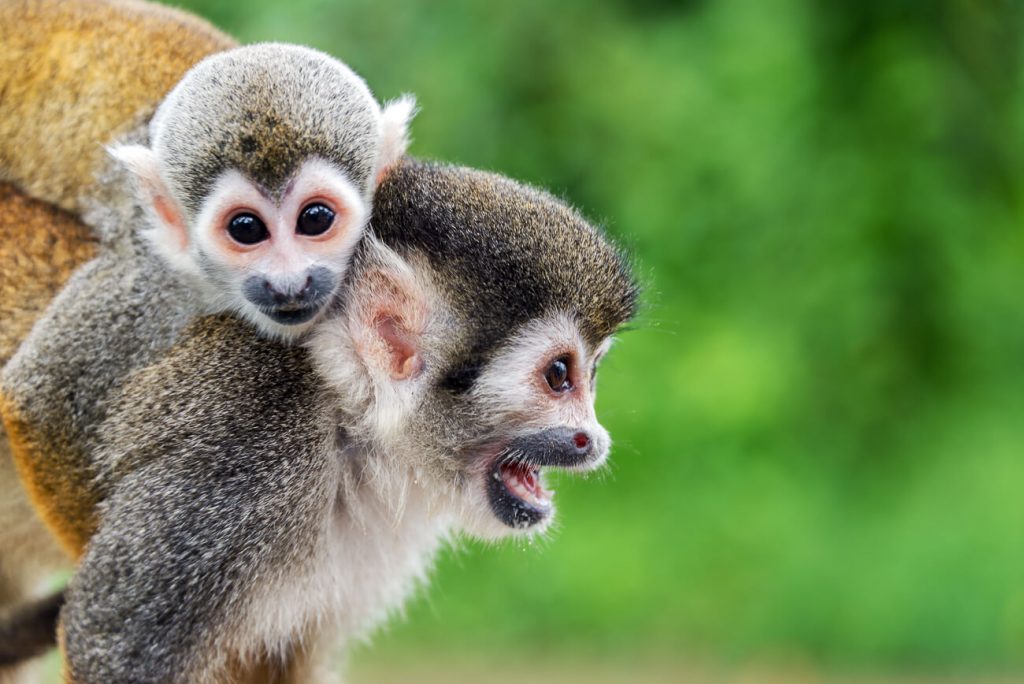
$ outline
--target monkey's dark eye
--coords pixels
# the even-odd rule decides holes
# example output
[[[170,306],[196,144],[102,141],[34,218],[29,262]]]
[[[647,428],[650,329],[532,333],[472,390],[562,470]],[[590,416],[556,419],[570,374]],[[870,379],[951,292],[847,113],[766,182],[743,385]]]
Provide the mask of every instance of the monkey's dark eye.
[[[269,233],[263,221],[258,217],[249,213],[243,213],[232,218],[228,224],[227,231],[231,238],[237,242],[244,245],[253,245],[263,241],[269,238]]]
[[[572,388],[569,376],[568,357],[561,357],[552,362],[552,363],[545,372],[545,379],[550,388],[556,392],[564,392]]]
[[[325,233],[331,226],[335,217],[335,213],[328,207],[322,204],[316,203],[308,206],[302,211],[298,219],[296,229],[299,234],[310,236],[316,236]]]

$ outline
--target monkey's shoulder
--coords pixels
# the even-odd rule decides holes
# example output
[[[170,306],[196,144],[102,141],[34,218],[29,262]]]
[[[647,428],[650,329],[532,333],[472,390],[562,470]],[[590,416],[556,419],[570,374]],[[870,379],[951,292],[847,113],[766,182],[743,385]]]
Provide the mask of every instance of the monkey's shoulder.
[[[101,429],[101,442],[108,453],[100,459],[113,458],[127,466],[158,458],[196,463],[229,461],[234,455],[245,456],[237,462],[245,467],[259,468],[261,464],[286,460],[311,461],[319,457],[320,446],[330,442],[329,401],[303,347],[286,345],[259,337],[249,325],[228,315],[200,317],[183,330],[176,344],[156,362],[128,375]]]

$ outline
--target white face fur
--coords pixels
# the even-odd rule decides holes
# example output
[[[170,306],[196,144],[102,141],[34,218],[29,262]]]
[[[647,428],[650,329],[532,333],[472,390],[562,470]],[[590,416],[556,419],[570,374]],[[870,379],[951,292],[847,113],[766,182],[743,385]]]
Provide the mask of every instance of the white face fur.
[[[611,346],[611,337],[594,347],[585,342],[571,316],[558,315],[532,321],[516,333],[483,371],[471,392],[475,404],[492,408],[489,424],[509,426],[474,454],[473,476],[466,483],[467,508],[463,526],[472,534],[486,538],[500,537],[516,531],[530,533],[544,532],[554,516],[553,492],[545,487],[543,471],[550,468],[580,472],[595,470],[605,463],[612,442],[606,429],[598,422],[594,408],[597,364]]]
[[[339,284],[352,252],[368,220],[370,207],[342,171],[323,160],[311,159],[302,164],[278,202],[235,170],[224,173],[215,184],[192,225],[188,256],[204,273],[208,300],[218,310],[234,310],[269,335],[288,336],[309,329]]]
[[[381,110],[376,170],[366,189],[355,186],[342,169],[319,157],[306,158],[296,169],[284,189],[275,196],[234,169],[223,172],[210,187],[193,219],[187,219],[180,200],[171,192],[160,171],[161,160],[155,151],[140,145],[125,145],[111,148],[111,154],[131,170],[136,182],[137,196],[152,221],[144,234],[167,264],[191,280],[203,296],[207,311],[231,311],[251,322],[263,336],[290,340],[306,332],[318,319],[341,282],[353,250],[370,218],[373,191],[391,166],[403,156],[408,144],[408,122],[414,112],[414,99],[405,96]]]
[[[410,268],[393,255],[386,286],[360,287],[370,279],[360,278],[347,311],[318,325],[308,344],[321,376],[338,389],[346,410],[364,418],[360,430],[372,435],[370,442],[382,445],[370,463],[375,471],[363,479],[380,488],[385,501],[403,501],[412,481],[424,489],[435,510],[445,511],[461,530],[479,538],[494,539],[516,534],[541,534],[554,517],[553,493],[544,486],[542,471],[550,468],[581,472],[596,469],[605,462],[610,448],[610,436],[598,421],[594,410],[596,365],[612,344],[610,337],[593,346],[584,339],[572,315],[557,314],[531,321],[511,335],[486,365],[466,396],[467,409],[461,419],[470,421],[466,443],[424,412],[425,403],[437,388],[436,370],[444,361],[433,356],[433,350],[443,346],[443,339],[459,332],[422,269]],[[424,428],[415,424],[426,416],[428,432],[445,431],[434,444],[418,442]],[[397,333],[403,344],[387,342]]]

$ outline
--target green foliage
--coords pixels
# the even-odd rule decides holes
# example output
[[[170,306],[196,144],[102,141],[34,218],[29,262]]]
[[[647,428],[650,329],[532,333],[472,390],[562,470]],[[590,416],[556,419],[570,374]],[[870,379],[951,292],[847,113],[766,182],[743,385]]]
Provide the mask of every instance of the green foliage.
[[[610,474],[585,481],[559,480],[562,529],[536,548],[507,547],[446,555],[431,593],[383,643],[386,651],[463,648],[504,658],[509,644],[534,653],[574,651],[628,659],[653,651],[725,661],[783,657],[856,667],[1011,668],[1024,662],[1024,305],[1024,91],[1021,5],[1012,1],[912,0],[817,3],[810,0],[489,2],[255,1],[191,7],[244,40],[287,40],[317,46],[351,63],[383,98],[414,91],[423,108],[414,126],[416,154],[492,169],[551,188],[600,221],[632,249],[647,285],[646,309],[635,330],[624,334],[602,371],[599,410],[618,444]]]

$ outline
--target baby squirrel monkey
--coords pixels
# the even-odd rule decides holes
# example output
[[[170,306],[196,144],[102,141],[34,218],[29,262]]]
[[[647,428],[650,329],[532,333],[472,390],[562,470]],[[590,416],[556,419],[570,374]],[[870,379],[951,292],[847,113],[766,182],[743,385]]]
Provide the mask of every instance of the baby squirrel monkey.
[[[255,44],[212,55],[190,70],[161,103],[150,123],[150,147],[128,144],[110,147],[111,154],[129,169],[135,181],[137,199],[152,221],[144,234],[169,266],[197,285],[210,311],[232,311],[253,324],[264,336],[291,340],[310,328],[340,284],[352,252],[370,215],[373,193],[387,169],[403,156],[408,144],[408,123],[414,113],[414,99],[406,95],[381,109],[363,80],[345,65],[330,56],[308,48],[282,44]]]

